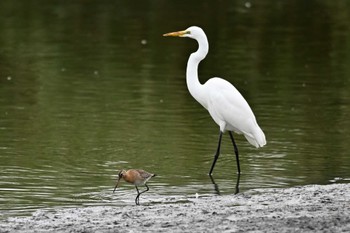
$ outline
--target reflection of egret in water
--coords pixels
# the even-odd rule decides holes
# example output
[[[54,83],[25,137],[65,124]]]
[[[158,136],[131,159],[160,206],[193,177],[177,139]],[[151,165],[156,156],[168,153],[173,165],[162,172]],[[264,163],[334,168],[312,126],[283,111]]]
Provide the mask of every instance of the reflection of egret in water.
[[[209,175],[210,178],[212,183],[213,183],[214,189],[217,195],[221,195],[218,184],[215,181],[212,175]],[[233,194],[238,194],[239,192],[239,186],[240,178],[240,174],[237,174],[237,178],[235,188],[235,193]]]

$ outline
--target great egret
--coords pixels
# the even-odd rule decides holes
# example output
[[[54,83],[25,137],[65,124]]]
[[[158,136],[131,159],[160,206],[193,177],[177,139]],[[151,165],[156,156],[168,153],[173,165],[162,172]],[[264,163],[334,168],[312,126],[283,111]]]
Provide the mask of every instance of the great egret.
[[[139,197],[141,194],[146,192],[149,191],[149,188],[146,183],[149,180],[153,177],[157,175],[155,174],[153,174],[140,169],[130,169],[126,171],[125,170],[121,170],[118,175],[118,179],[115,187],[113,191],[113,194],[118,186],[120,179],[122,178],[127,182],[133,184],[134,184],[138,194],[137,195],[135,201],[136,205],[139,205]],[[140,186],[143,185],[146,187],[146,190],[139,192],[138,186]]]
[[[222,135],[225,131],[228,131],[233,144],[237,163],[238,175],[241,172],[240,167],[238,149],[233,136],[232,131],[244,135],[248,142],[257,148],[259,147],[263,147],[266,143],[265,135],[257,123],[254,115],[250,107],[247,102],[237,89],[232,84],[225,80],[217,77],[211,78],[204,84],[200,84],[198,77],[198,65],[207,55],[209,48],[207,37],[203,30],[199,27],[195,26],[191,26],[185,30],[163,34],[163,36],[184,37],[195,39],[198,43],[198,50],[190,55],[187,65],[186,74],[186,80],[188,89],[191,95],[205,108],[206,108],[213,119],[220,126],[219,139],[217,148],[209,174],[211,175],[220,153],[220,150]]]

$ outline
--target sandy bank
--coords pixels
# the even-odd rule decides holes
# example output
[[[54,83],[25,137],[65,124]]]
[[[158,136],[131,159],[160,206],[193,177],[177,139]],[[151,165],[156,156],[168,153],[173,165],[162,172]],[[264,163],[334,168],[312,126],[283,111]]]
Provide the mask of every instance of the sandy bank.
[[[0,222],[0,232],[141,232],[153,232],[158,231],[165,232],[246,232],[250,231],[267,232],[350,232],[350,184],[335,184],[326,186],[314,185],[284,189],[260,189],[234,195],[193,198],[184,203],[155,203],[149,202],[139,206],[111,207],[95,207],[60,209],[52,212],[38,211],[29,217],[13,217]]]

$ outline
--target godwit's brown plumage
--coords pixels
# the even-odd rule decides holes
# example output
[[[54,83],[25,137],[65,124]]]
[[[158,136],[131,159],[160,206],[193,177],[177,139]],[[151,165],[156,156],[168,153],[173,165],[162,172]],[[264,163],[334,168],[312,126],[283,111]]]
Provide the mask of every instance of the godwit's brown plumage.
[[[139,205],[139,196],[143,193],[148,191],[150,189],[149,188],[146,183],[147,183],[147,181],[156,175],[140,169],[130,169],[126,171],[125,170],[121,170],[118,175],[118,180],[113,192],[113,194],[118,186],[120,179],[122,178],[127,182],[133,184],[134,184],[138,194],[137,195],[135,201],[136,205]],[[142,185],[146,186],[146,190],[139,192],[138,186],[140,186]]]

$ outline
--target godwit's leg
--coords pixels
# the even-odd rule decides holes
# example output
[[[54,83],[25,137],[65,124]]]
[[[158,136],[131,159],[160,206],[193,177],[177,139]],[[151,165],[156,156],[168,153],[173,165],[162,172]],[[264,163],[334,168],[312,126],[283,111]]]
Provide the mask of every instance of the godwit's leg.
[[[146,188],[146,190],[142,191],[140,194],[144,193],[148,191],[149,191],[149,186],[148,188],[147,184],[145,184]]]
[[[218,145],[217,150],[214,156],[214,159],[210,170],[209,175],[211,175],[215,165],[220,153],[221,142],[222,136],[223,133],[220,130]]]
[[[136,185],[135,186],[135,187],[137,191],[138,194],[137,195],[135,201],[136,205],[139,205],[139,197],[141,193],[139,191]]]
[[[241,173],[240,166],[239,157],[238,148],[236,144],[233,136],[231,131],[228,131],[232,142],[234,147],[234,153],[235,151],[237,165],[238,173],[239,174]]]
[[[138,194],[135,200],[136,205],[139,205],[139,197],[141,194],[146,192],[149,191],[149,186],[148,188],[147,184],[145,184],[146,188],[147,189],[141,192],[140,193],[136,185],[135,186],[138,193]]]

